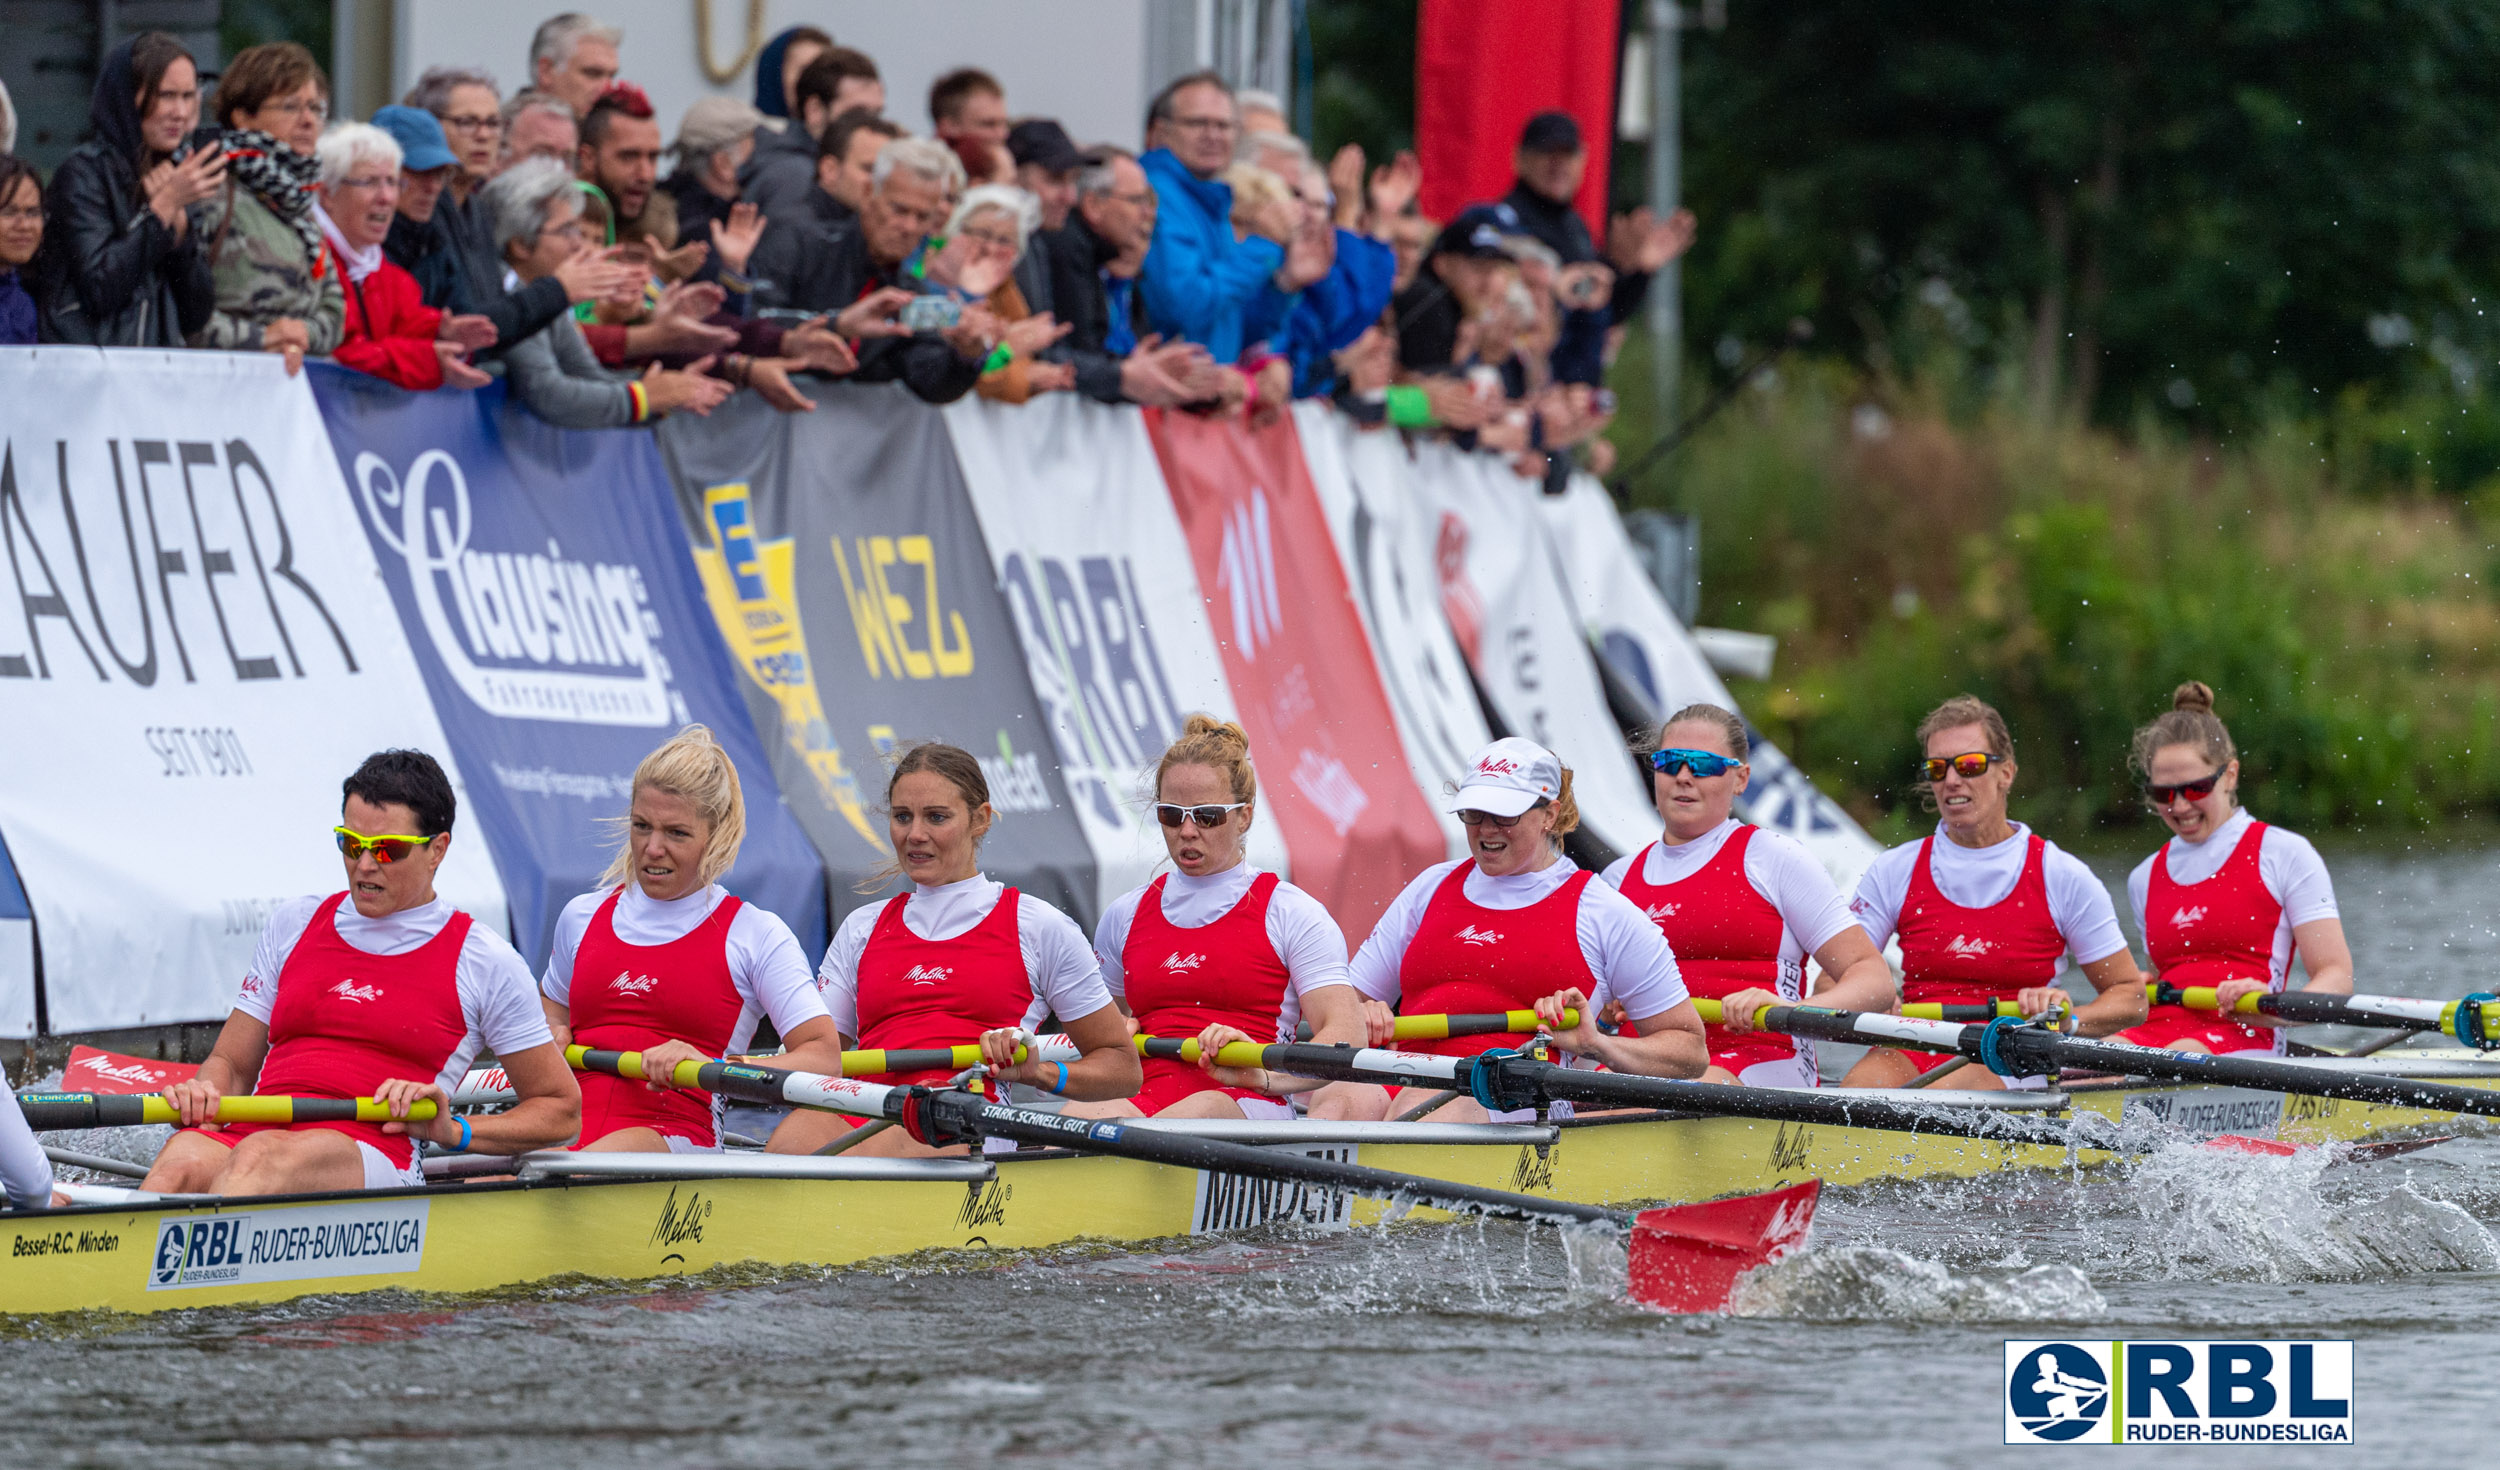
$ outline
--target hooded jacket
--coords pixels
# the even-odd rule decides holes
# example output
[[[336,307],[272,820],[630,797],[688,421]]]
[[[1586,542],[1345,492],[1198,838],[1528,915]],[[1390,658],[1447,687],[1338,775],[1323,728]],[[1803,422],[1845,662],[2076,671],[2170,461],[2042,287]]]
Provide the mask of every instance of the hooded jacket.
[[[48,340],[93,345],[180,347],[207,324],[215,305],[215,287],[195,206],[180,238],[149,208],[139,183],[144,148],[135,101],[134,41],[123,41],[108,54],[91,97],[90,124],[94,136],[63,161],[48,190],[44,329]]]
[[[1259,235],[1236,241],[1231,223],[1232,189],[1220,180],[1198,179],[1169,149],[1155,149],[1137,160],[1159,197],[1155,231],[1142,269],[1141,286],[1148,318],[1155,332],[1202,344],[1218,363],[1235,363],[1247,343],[1262,338],[1280,324],[1296,298],[1276,288],[1271,279],[1284,264],[1284,249]]]

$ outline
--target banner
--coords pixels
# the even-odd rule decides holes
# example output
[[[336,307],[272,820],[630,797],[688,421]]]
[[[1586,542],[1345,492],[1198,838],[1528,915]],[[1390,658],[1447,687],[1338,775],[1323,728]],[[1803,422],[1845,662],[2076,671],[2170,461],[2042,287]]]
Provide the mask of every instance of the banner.
[[[508,401],[500,384],[472,393],[409,393],[365,375],[319,364],[310,369],[334,450],[453,749],[472,778],[472,810],[512,899],[515,942],[534,968],[544,963],[562,905],[594,886],[615,854],[637,764],[687,722],[706,724],[738,765],[747,806],[747,836],[724,886],[785,919],[804,943],[821,947],[826,934],[823,872],[814,852],[782,807],[690,567],[665,474],[647,434],[558,430]]]
[[[1444,221],[1470,203],[1500,199],[1515,180],[1515,153],[1526,121],[1546,109],[1568,112],[1577,122],[1588,158],[1575,205],[1597,242],[1605,241],[1611,148],[1616,132],[1615,85],[1622,31],[1618,0],[1422,0],[1416,21],[1416,142],[1423,166],[1422,210]]]
[[[1446,858],[1465,855],[1466,835],[1445,800],[1470,768],[1474,754],[1492,739],[1467,664],[1442,610],[1435,553],[1438,518],[1410,486],[1413,465],[1403,434],[1366,431],[1324,404],[1306,401],[1296,406],[1297,429],[1313,483],[1366,631],[1378,673],[1388,696],[1411,771],[1443,831]]]
[[[1652,728],[1667,715],[1691,703],[1708,702],[1736,711],[1735,700],[1639,564],[1610,497],[1595,477],[1576,473],[1565,496],[1538,498],[1557,553],[1557,566],[1600,659],[1647,705],[1643,721]],[[1745,820],[1800,841],[1847,893],[1882,848],[1749,722],[1751,777],[1738,809]]]
[[[1500,457],[1466,452],[1445,444],[1418,445],[1414,484],[1419,500],[1437,514],[1436,555],[1443,608],[1460,648],[1468,656],[1496,720],[1509,732],[1546,744],[1573,771],[1575,794],[1588,836],[1621,856],[1655,839],[1660,822],[1606,698],[1571,595],[1562,584],[1537,500],[1543,495],[1538,483],[1517,477]]]
[[[1150,770],[1191,712],[1237,717],[1191,558],[1139,413],[1054,394],[1012,408],[969,398],[945,410],[945,420],[1071,797],[1098,865],[1101,904],[1145,882],[1167,857],[1163,842],[1148,813]],[[1249,859],[1265,869],[1287,870],[1286,846],[1277,821],[1261,820],[1249,832]]]
[[[15,778],[0,782],[0,822],[37,924],[49,1028],[71,1032],[222,1019],[275,903],[344,886],[335,839],[342,781],[372,751],[401,745],[441,757],[469,814],[476,811],[398,622],[375,592],[379,572],[328,444],[309,384],[272,355],[52,348],[0,350],[0,400],[13,404],[0,440],[0,603],[16,615],[0,618],[0,743]],[[491,928],[505,928],[504,898],[475,818],[460,823],[437,890]]]
[[[21,1038],[36,1035],[36,972],[32,912],[8,854],[5,842],[0,840],[0,1037]]]
[[[1407,768],[1391,710],[1289,415],[1262,428],[1183,413],[1149,411],[1144,415],[1174,507],[1190,544],[1221,656],[1258,766],[1263,808],[1284,831],[1299,885],[1323,902],[1355,945],[1410,878],[1444,857],[1446,839]]]
[[[705,418],[671,418],[660,435],[692,532],[706,592],[772,740],[782,786],[834,875],[837,913],[869,901],[857,886],[887,863],[884,757],[902,744],[935,739],[963,746],[981,760],[998,818],[982,848],[983,870],[1089,921],[1097,911],[1092,855],[1051,757],[1043,710],[1023,675],[1023,663],[942,418],[899,388],[833,385],[819,390],[815,412],[784,415],[745,394]]]

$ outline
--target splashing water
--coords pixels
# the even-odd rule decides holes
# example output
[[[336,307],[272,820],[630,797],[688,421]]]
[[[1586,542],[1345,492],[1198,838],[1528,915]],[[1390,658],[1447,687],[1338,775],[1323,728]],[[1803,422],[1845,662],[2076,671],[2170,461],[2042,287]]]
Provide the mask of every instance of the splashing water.
[[[2083,1272],[2069,1265],[2038,1265],[2006,1280],[1957,1275],[1941,1263],[1872,1245],[1808,1249],[1747,1274],[1739,1282],[1729,1310],[1730,1316],[1794,1318],[1821,1321],[2088,1321],[2106,1315],[2107,1304]]]

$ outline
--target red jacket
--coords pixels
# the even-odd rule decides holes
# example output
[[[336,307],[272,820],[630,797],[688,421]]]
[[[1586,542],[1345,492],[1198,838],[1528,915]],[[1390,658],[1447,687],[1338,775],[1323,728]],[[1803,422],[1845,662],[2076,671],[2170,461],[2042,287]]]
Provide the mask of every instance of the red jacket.
[[[334,356],[342,364],[412,390],[432,390],[442,386],[442,367],[434,347],[443,312],[423,305],[419,285],[408,271],[386,260],[360,283],[342,276],[345,298],[345,334]]]

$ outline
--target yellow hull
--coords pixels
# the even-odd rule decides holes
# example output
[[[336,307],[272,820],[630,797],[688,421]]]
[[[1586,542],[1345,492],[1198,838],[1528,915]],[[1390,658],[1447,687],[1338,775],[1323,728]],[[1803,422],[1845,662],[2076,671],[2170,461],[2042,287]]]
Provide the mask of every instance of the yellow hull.
[[[0,1219],[0,1314],[101,1310],[138,1313],[391,1289],[454,1294],[506,1288],[563,1275],[643,1281],[741,1264],[771,1267],[839,1266],[936,1249],[1018,1250],[1088,1239],[1140,1241],[1290,1221],[1326,1226],[1372,1222],[1384,1205],[1124,1159],[1053,1154],[1002,1157],[988,1182],[745,1179],[505,1182],[227,1204],[172,1202],[84,1208]],[[2107,1154],[1831,1126],[1645,1115],[1567,1123],[1553,1146],[1419,1144],[1303,1145],[1306,1150],[1385,1169],[1605,1206],[1708,1199],[1819,1177],[1831,1185],[2098,1164]],[[2454,1115],[2350,1102],[2196,1087],[2076,1090],[2070,1106],[2111,1116],[2148,1106],[2207,1128],[2317,1142],[2456,1123]],[[2500,1076],[2441,1079],[2500,1086]]]

